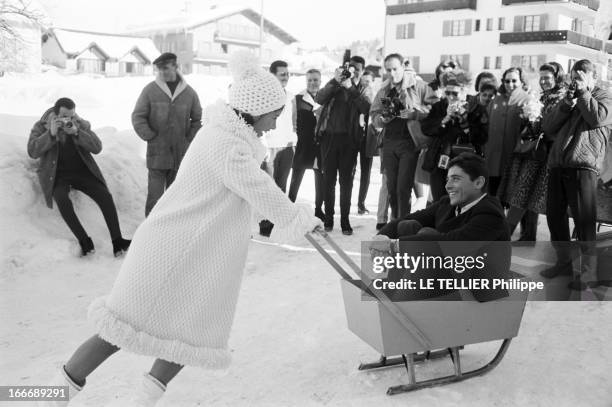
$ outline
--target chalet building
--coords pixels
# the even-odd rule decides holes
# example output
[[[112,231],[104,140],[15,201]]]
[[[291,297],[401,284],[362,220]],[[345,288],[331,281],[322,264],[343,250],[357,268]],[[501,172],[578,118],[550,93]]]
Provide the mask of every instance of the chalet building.
[[[146,37],[100,33],[66,29],[53,28],[45,31],[42,37],[42,58],[44,63],[68,70],[85,73],[101,74],[109,76],[144,75],[152,74],[153,70],[152,61],[160,55],[160,51],[156,48],[152,40]]]

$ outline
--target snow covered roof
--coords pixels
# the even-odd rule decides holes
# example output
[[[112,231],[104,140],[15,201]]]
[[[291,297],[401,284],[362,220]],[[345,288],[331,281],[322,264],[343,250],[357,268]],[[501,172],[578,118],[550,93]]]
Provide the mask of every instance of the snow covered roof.
[[[67,29],[54,28],[49,30],[47,34],[54,35],[60,46],[66,54],[77,56],[95,45],[107,58],[115,60],[120,60],[136,51],[150,63],[161,53],[150,38],[136,36],[91,32]]]
[[[134,34],[149,34],[161,32],[165,32],[188,31],[232,15],[241,14],[255,23],[259,25],[260,23],[261,14],[248,7],[240,6],[224,5],[212,7],[204,11],[199,11],[154,22],[129,27],[128,32]],[[286,44],[290,44],[298,41],[297,39],[264,17],[264,29],[279,39]]]

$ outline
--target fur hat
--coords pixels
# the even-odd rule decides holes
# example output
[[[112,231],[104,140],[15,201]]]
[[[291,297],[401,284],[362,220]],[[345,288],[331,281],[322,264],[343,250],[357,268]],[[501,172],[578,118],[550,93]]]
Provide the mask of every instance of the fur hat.
[[[229,62],[229,68],[233,77],[233,82],[230,87],[228,100],[231,107],[241,112],[255,116],[265,114],[280,109],[285,105],[287,96],[285,91],[279,81],[275,76],[261,68],[258,58],[252,53],[248,51],[238,51],[231,55]]]

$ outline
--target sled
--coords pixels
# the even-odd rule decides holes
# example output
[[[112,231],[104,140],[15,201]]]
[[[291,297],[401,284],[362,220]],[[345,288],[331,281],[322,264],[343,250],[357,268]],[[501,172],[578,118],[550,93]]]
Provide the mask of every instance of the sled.
[[[351,331],[382,355],[378,361],[359,365],[358,370],[368,370],[404,366],[408,374],[408,383],[389,387],[386,394],[393,395],[462,381],[488,373],[500,363],[509,347],[512,339],[517,336],[529,291],[510,290],[508,297],[488,302],[478,302],[473,300],[460,300],[444,301],[442,297],[434,301],[415,301],[393,302],[380,290],[367,290],[371,283],[359,267],[325,231],[318,230],[306,235],[307,239],[342,278],[341,285],[348,327]],[[502,341],[493,359],[478,368],[468,371],[462,369],[460,353],[467,345],[498,340]],[[453,374],[418,381],[415,370],[416,364],[449,356],[454,368]],[[320,236],[331,248],[360,278],[354,279],[317,240],[316,235]],[[519,273],[512,273],[514,278],[524,278]]]

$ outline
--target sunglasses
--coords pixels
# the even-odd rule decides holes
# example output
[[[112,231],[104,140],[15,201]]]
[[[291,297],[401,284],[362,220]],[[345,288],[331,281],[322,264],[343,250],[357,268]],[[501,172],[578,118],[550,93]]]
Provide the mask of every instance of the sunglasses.
[[[503,81],[505,82],[503,83],[508,83],[506,84],[512,83],[516,83],[519,81],[515,79],[510,80],[508,79],[507,79]]]
[[[458,96],[459,94],[458,92],[454,91],[445,91],[445,95],[448,96]]]

